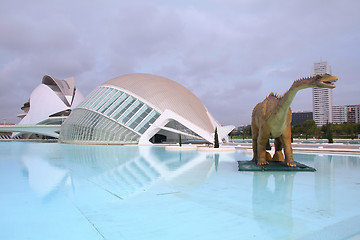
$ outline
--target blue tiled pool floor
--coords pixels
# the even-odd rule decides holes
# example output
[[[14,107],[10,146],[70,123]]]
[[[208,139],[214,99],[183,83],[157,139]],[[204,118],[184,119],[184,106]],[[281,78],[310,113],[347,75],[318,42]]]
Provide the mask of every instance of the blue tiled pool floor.
[[[9,142],[0,144],[0,203],[1,209],[0,228],[0,239],[260,239],[356,239],[360,232],[360,157],[348,155],[328,155],[298,154],[294,155],[295,160],[316,168],[317,172],[300,172],[296,173],[280,172],[237,172],[237,160],[250,160],[252,156],[240,151],[229,153],[205,153],[194,151],[169,151],[162,147],[112,146],[89,146],[65,145],[54,143],[23,143]]]

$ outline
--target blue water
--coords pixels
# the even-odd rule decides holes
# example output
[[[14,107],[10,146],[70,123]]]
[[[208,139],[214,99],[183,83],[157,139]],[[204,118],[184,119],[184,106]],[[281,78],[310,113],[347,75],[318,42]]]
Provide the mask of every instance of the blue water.
[[[25,143],[7,142],[0,145],[0,239],[186,239],[358,239],[360,232],[360,157],[348,155],[326,155],[298,154],[294,155],[295,160],[316,168],[317,172],[299,172],[295,173],[281,172],[238,172],[236,160],[250,160],[252,155],[244,151],[217,154],[192,151],[169,151],[162,147],[112,146],[90,146],[68,145],[53,143]]]

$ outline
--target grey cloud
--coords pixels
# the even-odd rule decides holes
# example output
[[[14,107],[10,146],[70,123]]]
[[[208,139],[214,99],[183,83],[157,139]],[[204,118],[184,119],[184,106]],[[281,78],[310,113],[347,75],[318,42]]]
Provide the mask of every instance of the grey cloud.
[[[311,65],[322,57],[332,65],[334,74],[343,76],[334,92],[334,104],[337,93],[344,99],[341,103],[357,102],[356,93],[346,94],[349,89],[359,89],[359,82],[355,81],[359,67],[359,28],[360,16],[357,12],[360,6],[360,1],[350,0],[345,2],[316,0],[312,1],[289,1],[281,0],[269,2],[243,0],[239,1],[223,0],[170,2],[156,1],[90,1],[76,0],[66,4],[62,1],[36,1],[36,3],[12,0],[3,2],[0,11],[0,31],[4,33],[0,39],[0,81],[8,87],[0,90],[1,100],[10,99],[15,95],[19,107],[40,82],[43,75],[49,74],[59,78],[74,76],[78,87],[85,95],[96,86],[114,77],[131,72],[145,72],[159,74],[179,82],[188,88],[201,98],[214,116],[225,123],[249,122],[249,116],[254,105],[268,95],[271,90],[281,94],[289,88],[293,80],[311,74]],[[311,98],[300,94],[293,106],[311,106]],[[6,105],[0,105],[3,112],[14,117],[19,110],[12,110]],[[15,87],[16,93],[12,92]]]

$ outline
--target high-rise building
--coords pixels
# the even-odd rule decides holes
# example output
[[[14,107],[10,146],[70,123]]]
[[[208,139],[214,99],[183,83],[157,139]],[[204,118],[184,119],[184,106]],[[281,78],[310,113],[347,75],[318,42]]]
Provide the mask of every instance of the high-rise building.
[[[314,120],[317,126],[321,126],[329,122],[331,123],[333,119],[332,118],[332,89],[326,88],[313,88],[312,92],[313,98],[313,114]],[[322,74],[331,74],[331,68],[329,64],[326,62],[322,61],[320,62],[314,63],[313,71],[313,75]]]

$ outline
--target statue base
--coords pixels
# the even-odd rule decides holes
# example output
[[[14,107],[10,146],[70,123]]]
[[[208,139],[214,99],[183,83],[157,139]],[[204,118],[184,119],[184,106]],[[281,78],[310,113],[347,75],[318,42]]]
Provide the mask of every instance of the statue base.
[[[241,171],[307,171],[312,172],[316,171],[316,169],[300,163],[295,161],[296,165],[296,167],[290,167],[285,165],[284,162],[273,161],[269,161],[269,165],[257,165],[255,161],[238,161],[238,170]]]

